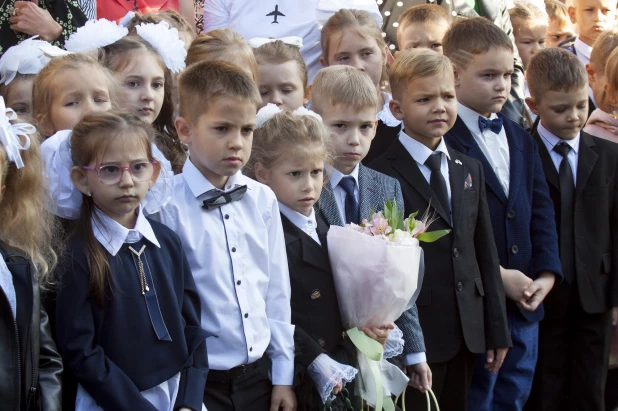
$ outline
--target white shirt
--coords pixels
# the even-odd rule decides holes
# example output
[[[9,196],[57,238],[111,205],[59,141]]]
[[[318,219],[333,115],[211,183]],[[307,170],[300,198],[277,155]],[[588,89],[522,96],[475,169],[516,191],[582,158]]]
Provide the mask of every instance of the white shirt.
[[[14,287],[13,278],[12,274],[3,258],[0,257],[0,287],[4,292],[9,303],[14,320],[16,317],[16,292]]]
[[[578,37],[575,41],[574,46],[577,56],[584,65],[585,66],[590,63],[590,57],[592,49],[592,46],[590,46],[585,43]]]
[[[558,152],[554,151],[554,147],[559,143],[564,142],[572,147],[567,156],[572,171],[574,182],[574,186],[576,186],[579,147],[580,141],[580,132],[573,140],[563,140],[556,136],[544,127],[541,121],[538,126],[538,132],[549,153],[551,158],[558,173],[563,157]]]
[[[332,168],[332,174],[330,180],[331,187],[344,225],[346,221],[345,204],[346,192],[339,184],[342,178],[347,177],[347,176],[342,174],[341,172],[334,168]],[[358,179],[359,171],[359,165],[357,165],[348,176],[353,177],[355,181],[354,194],[356,200],[359,205],[359,183]],[[361,220],[363,217],[361,215]]]
[[[458,103],[458,114],[470,131],[474,139],[490,164],[500,183],[507,198],[509,193],[510,171],[510,155],[507,136],[503,126],[498,134],[494,133],[487,127],[482,133],[479,127],[478,120],[481,116],[476,112]],[[489,118],[491,121],[499,117],[493,112]]]
[[[202,209],[203,201],[216,195],[218,191],[188,159],[183,168],[183,173],[175,176],[172,200],[154,217],[173,229],[180,237],[192,271],[201,301],[201,318],[202,328],[218,337],[208,338],[208,357],[210,369],[225,370],[257,361],[266,353],[272,361],[272,384],[277,385],[292,385],[294,369],[294,327],[291,323],[290,299],[291,295],[286,250],[277,200],[271,189],[246,177],[240,171],[228,179],[225,192],[239,185],[247,185],[248,189],[242,199],[211,210]]]
[[[417,163],[419,169],[429,184],[432,171],[425,163],[426,161],[434,152],[426,146],[409,136],[402,130],[399,135],[399,140],[412,157]],[[448,164],[448,160],[450,157],[446,144],[442,138],[435,152],[439,152],[444,153],[441,159],[441,165],[440,170],[446,183],[448,199],[449,204],[451,204],[451,196],[450,177]],[[448,210],[449,216],[452,210]]]
[[[306,216],[294,210],[279,202],[279,208],[281,213],[286,217],[297,227],[308,235],[319,244],[322,245],[317,232],[317,223],[314,210],[312,207],[310,216]]]
[[[112,256],[116,256],[124,243],[132,244],[138,242],[144,237],[160,249],[160,245],[155,235],[149,222],[142,211],[141,205],[136,213],[138,213],[136,223],[134,229],[129,229],[123,226],[108,216],[104,213],[97,209],[96,214],[92,219],[92,225],[94,236],[99,242]]]

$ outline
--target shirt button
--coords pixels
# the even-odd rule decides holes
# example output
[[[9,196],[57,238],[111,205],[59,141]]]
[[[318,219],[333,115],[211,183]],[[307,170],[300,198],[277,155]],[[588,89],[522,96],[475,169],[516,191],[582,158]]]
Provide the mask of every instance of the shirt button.
[[[251,348],[250,346],[249,351],[252,352],[253,350],[252,346]]]
[[[246,318],[248,318],[249,314],[247,313],[245,313],[244,316]]]
[[[512,254],[514,254],[514,255],[518,253],[518,247],[517,245],[513,245],[511,249]]]
[[[310,297],[311,297],[312,301],[313,300],[319,299],[321,296],[321,294],[319,290],[317,289],[315,290],[313,290]]]
[[[462,291],[464,287],[462,282],[458,282],[456,288],[458,292],[461,292]]]
[[[234,247],[232,247],[231,251],[234,252],[236,252],[236,248]]]
[[[229,215],[227,214],[226,213],[224,217],[226,220],[229,219]]]
[[[312,226],[313,222],[312,224],[312,221],[307,221],[307,224],[310,226]]]
[[[237,283],[237,285],[241,285],[241,280],[238,280]]]
[[[510,210],[507,215],[507,218],[510,219],[514,219],[516,214],[514,210]]]
[[[460,253],[459,254],[459,250],[456,248],[453,249],[453,254],[454,258],[458,258]]]

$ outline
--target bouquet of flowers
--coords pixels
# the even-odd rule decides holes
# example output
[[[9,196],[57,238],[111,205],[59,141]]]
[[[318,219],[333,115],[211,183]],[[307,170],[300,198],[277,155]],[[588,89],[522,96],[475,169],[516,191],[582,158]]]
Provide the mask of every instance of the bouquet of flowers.
[[[382,359],[383,347],[360,331],[361,327],[386,325],[392,323],[414,304],[422,281],[422,251],[418,241],[432,242],[448,234],[450,230],[427,232],[428,227],[434,220],[427,212],[420,220],[416,220],[417,212],[404,219],[402,211],[398,209],[397,204],[387,201],[382,212],[372,212],[370,218],[363,220],[360,225],[350,224],[344,227],[332,226],[328,233],[328,250],[342,319],[348,335],[357,348],[361,383],[359,387],[361,397],[377,410],[395,409],[389,396],[401,394],[409,380],[397,367]]]

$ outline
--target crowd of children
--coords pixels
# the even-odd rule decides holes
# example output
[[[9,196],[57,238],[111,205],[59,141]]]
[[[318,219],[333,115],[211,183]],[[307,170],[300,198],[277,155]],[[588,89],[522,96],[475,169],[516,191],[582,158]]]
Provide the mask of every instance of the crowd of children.
[[[402,12],[396,27],[400,50],[390,53],[379,22],[368,10],[333,9],[321,30],[319,61],[323,67],[313,78],[300,32],[298,37],[247,39],[226,27],[196,35],[176,11],[128,15],[121,23],[91,20],[69,37],[63,50],[33,37],[5,51],[0,64],[0,403],[9,410],[193,410],[226,411],[361,410],[368,406],[360,399],[357,352],[343,325],[327,245],[328,227],[358,224],[391,201],[406,215],[427,210],[436,217],[431,229],[451,231],[435,242],[422,243],[425,275],[416,302],[392,324],[370,324],[360,331],[383,346],[399,348],[391,359],[409,378],[409,388],[395,408],[425,409],[429,390],[444,411],[618,410],[618,35],[615,0],[546,0],[542,10],[538,2],[515,0],[509,10],[514,39],[485,17],[454,17],[435,4],[419,4]],[[529,127],[525,129],[501,113],[512,98],[511,82],[520,58],[525,75],[525,100],[517,102]]]

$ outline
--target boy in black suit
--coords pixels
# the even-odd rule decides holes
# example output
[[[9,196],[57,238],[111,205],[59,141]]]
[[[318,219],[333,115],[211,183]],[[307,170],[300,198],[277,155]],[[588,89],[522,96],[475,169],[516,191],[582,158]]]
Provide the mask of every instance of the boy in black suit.
[[[527,75],[531,93],[528,104],[541,120],[535,135],[554,207],[559,234],[561,258],[565,281],[555,286],[546,299],[545,305],[546,315],[540,326],[539,355],[532,396],[526,408],[532,410],[604,410],[603,392],[607,370],[610,335],[610,320],[618,321],[618,279],[616,273],[618,250],[618,188],[616,184],[618,165],[618,145],[580,131],[586,122],[588,109],[588,86],[586,71],[575,56],[562,49],[545,49],[532,58]]]
[[[372,168],[396,178],[401,183],[406,215],[418,211],[422,214],[429,206],[437,218],[430,230],[452,229],[450,234],[433,243],[421,243],[425,254],[426,273],[417,304],[427,347],[427,359],[433,374],[433,389],[443,410],[461,411],[467,409],[467,394],[471,379],[475,354],[486,353],[494,359],[490,367],[495,371],[499,369],[511,343],[506,320],[504,293],[485,194],[485,185],[481,166],[479,162],[446,147],[442,137],[454,124],[457,112],[452,66],[448,58],[429,50],[408,50],[401,53],[390,70],[390,82],[395,93],[389,107],[395,116],[403,121],[404,129],[388,151],[371,164]],[[416,392],[408,392],[405,405],[411,409],[419,409],[425,406],[425,397]]]

